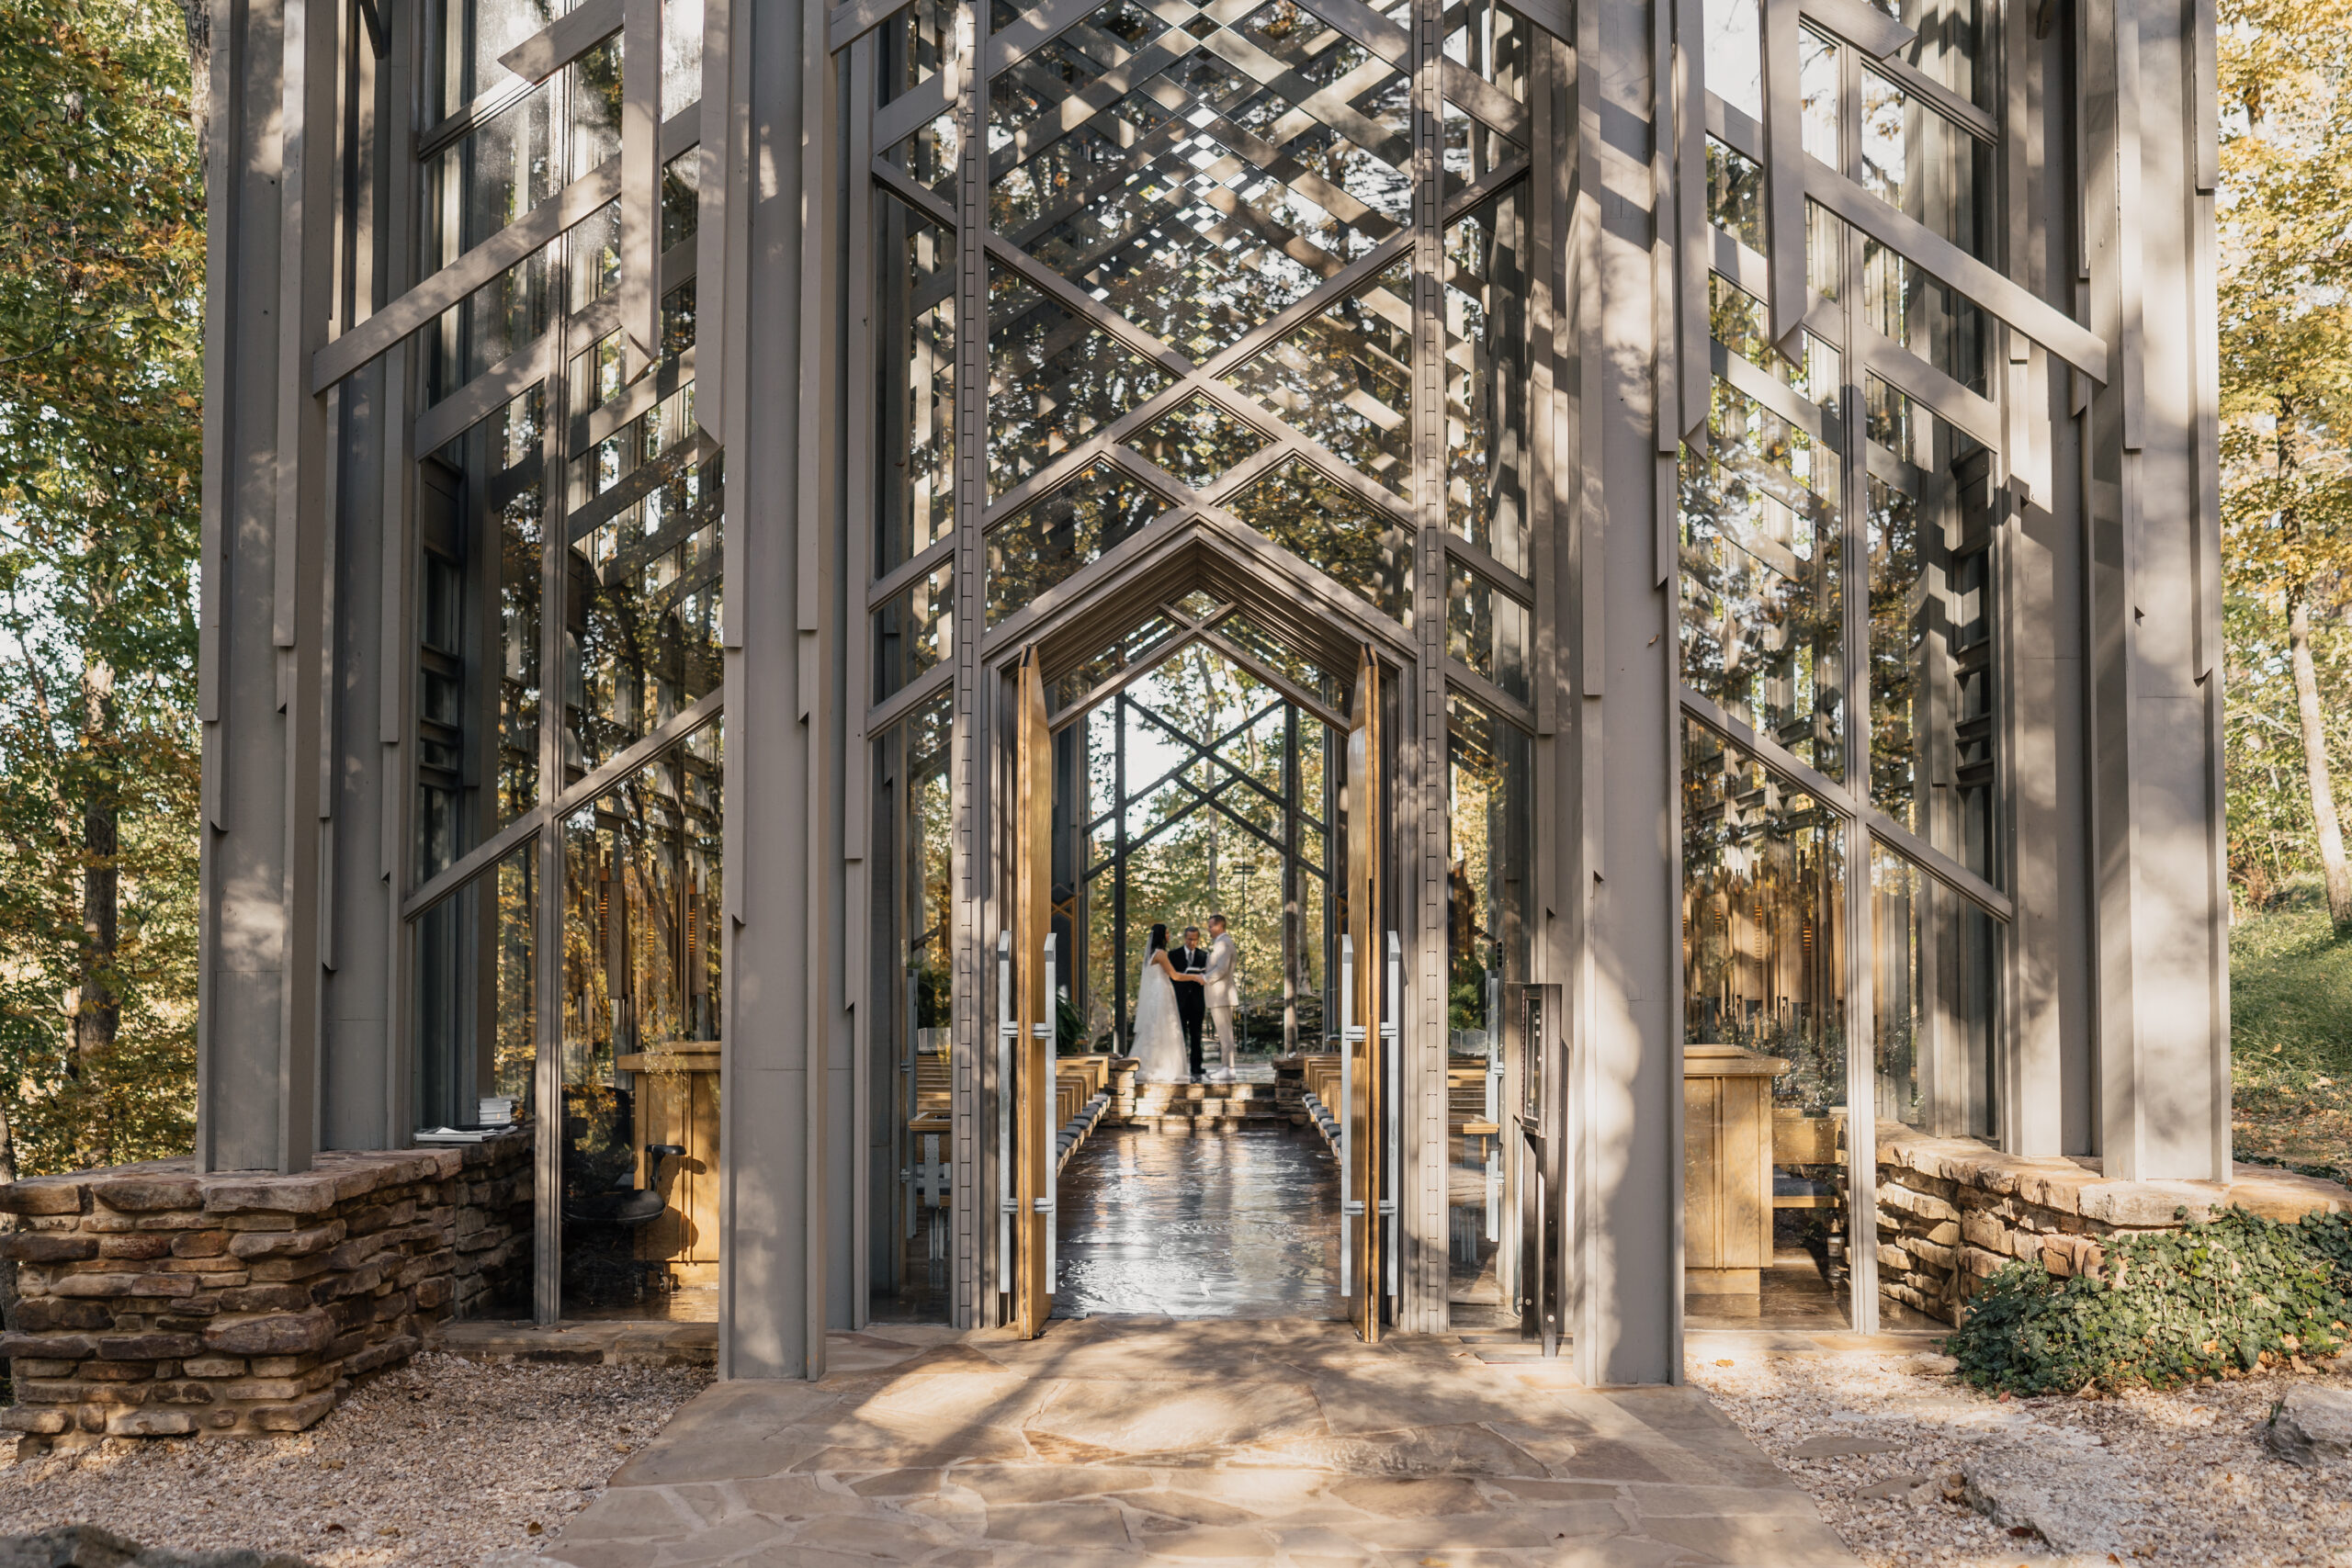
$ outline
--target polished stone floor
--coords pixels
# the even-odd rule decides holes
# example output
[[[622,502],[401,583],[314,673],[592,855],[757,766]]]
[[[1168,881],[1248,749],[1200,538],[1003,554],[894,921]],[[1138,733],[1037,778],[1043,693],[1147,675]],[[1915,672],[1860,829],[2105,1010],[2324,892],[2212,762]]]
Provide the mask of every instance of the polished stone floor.
[[[1312,1129],[1283,1125],[1271,1129],[1220,1129],[1185,1136],[1105,1127],[1081,1146],[1062,1173],[1057,1196],[1058,1263],[1056,1314],[1073,1318],[1102,1314],[1156,1313],[1176,1317],[1344,1317],[1338,1297],[1339,1174],[1327,1145]]]
[[[1859,1568],[1803,1494],[1695,1390],[1666,1388],[1599,1391],[1576,1387],[1559,1362],[1485,1364],[1455,1338],[1404,1335],[1367,1348],[1341,1324],[1100,1316],[1052,1325],[1043,1338],[901,1326],[830,1337],[831,1370],[820,1382],[738,1382],[716,1384],[683,1409],[547,1547],[535,1568],[859,1568],[881,1562],[958,1568],[1104,1568],[1248,1562],[1286,1568],[1674,1567],[1682,1563]]]

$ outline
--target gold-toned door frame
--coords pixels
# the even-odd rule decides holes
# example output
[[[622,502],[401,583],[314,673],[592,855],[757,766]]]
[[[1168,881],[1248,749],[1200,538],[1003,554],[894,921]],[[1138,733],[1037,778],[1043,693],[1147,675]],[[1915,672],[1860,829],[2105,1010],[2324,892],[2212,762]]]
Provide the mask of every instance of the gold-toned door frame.
[[[1367,1343],[1381,1337],[1384,1270],[1383,1201],[1388,1179],[1384,1156],[1387,1108],[1385,1103],[1383,1007],[1385,947],[1380,913],[1381,802],[1380,665],[1369,645],[1362,649],[1353,690],[1347,748],[1347,943],[1351,958],[1343,980],[1350,1016],[1343,1021],[1344,1119],[1342,1231],[1343,1288],[1351,1321]]]
[[[1037,649],[1033,645],[1022,655],[1016,681],[1012,976],[1015,990],[1012,1086],[1014,1118],[1012,1325],[1023,1338],[1041,1334],[1052,1310],[1056,1214],[1053,1109],[1056,1002],[1053,969],[1051,836],[1054,793],[1052,739]]]

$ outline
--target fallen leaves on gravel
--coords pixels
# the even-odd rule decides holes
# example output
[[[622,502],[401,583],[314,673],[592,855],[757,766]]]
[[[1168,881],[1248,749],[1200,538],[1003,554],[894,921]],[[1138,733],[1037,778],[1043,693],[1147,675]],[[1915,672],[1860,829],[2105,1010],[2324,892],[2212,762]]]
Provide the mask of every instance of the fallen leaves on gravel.
[[[1899,1356],[1865,1351],[1783,1351],[1761,1348],[1727,1363],[1693,1356],[1688,1376],[1815,1499],[1825,1519],[1871,1568],[2015,1564],[2020,1536],[1993,1524],[1966,1503],[1958,1471],[1973,1446],[1989,1440],[2046,1444],[2053,1468],[2091,1449],[2122,1459],[2135,1483],[2135,1523],[2126,1533],[2133,1568],[2267,1568],[2273,1563],[2352,1567],[2352,1486],[2273,1458],[2261,1443],[2261,1428],[2293,1373],[2273,1372],[2159,1394],[1990,1400],[1945,1375],[1925,1375]],[[1791,1451],[1828,1438],[1886,1440],[1886,1450],[1806,1459]]]
[[[327,1568],[469,1568],[492,1550],[544,1540],[550,1527],[597,1496],[613,1470],[710,1380],[707,1370],[588,1366],[484,1365],[429,1353],[359,1389],[311,1431],[275,1438],[116,1439],[93,1449],[0,1464],[0,1534],[29,1532],[72,1522],[93,1522],[149,1544],[190,1550],[243,1547],[296,1553]]]

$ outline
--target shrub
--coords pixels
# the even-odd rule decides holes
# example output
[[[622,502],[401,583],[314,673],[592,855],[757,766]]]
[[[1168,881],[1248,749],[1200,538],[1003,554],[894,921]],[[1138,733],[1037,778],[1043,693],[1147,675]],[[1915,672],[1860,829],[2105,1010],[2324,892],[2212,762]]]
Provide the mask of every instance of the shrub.
[[[2104,1238],[2104,1260],[2098,1271],[2058,1280],[2035,1264],[2010,1262],[1979,1287],[1962,1327],[1945,1341],[1963,1380],[1983,1390],[2034,1394],[2143,1386],[2162,1390],[2201,1378],[2233,1376],[2298,1352],[2331,1353],[2344,1346],[2352,1319],[2352,1214],[2312,1214],[2288,1225],[2233,1209],[2217,1219],[2168,1232]]]

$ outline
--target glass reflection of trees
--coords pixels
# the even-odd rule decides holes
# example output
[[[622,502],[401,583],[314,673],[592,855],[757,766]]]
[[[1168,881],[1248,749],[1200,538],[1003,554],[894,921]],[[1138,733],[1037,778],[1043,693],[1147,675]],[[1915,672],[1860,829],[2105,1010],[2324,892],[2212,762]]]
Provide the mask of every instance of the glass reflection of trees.
[[[569,525],[565,761],[568,779],[581,777],[718,687],[720,678],[718,649],[722,494],[717,459],[703,457],[688,387],[639,416],[573,460],[574,504]]]
[[[1832,778],[1843,775],[1842,541],[1838,494],[1842,475],[1837,449],[1717,378],[1703,441],[1683,445],[1680,469],[1682,679]]]
[[[1842,852],[1838,819],[1820,802],[1694,722],[1684,721],[1682,931],[1685,972],[1685,1040],[1690,1043],[1733,1043],[1788,1060],[1791,1067],[1774,1081],[1775,1101],[1815,1113],[1847,1103]]]
[[[650,1086],[641,1054],[720,1039],[721,731],[716,721],[668,750],[562,824],[565,873],[560,1025],[563,1114],[561,1138],[566,1309],[627,1305],[662,1296],[673,1282],[667,1258],[640,1257],[631,1194],[656,1190],[676,1165],[647,1153]]]
[[[1153,921],[1168,921],[1171,937],[1222,909],[1240,952],[1241,1030],[1250,1044],[1280,1041],[1285,976],[1285,905],[1295,898],[1290,939],[1300,1033],[1310,1041],[1319,1030],[1325,933],[1323,882],[1329,842],[1324,814],[1326,748],[1323,728],[1233,661],[1198,645],[1161,664],[1086,717],[1080,768],[1086,784],[1082,1000],[1087,1037],[1125,1048],[1146,931]],[[1285,767],[1295,767],[1297,863],[1285,887]],[[1216,762],[1193,753],[1193,744],[1214,750]]]
[[[944,694],[917,709],[873,742],[871,839],[867,857],[871,917],[867,1008],[871,1093],[865,1133],[871,1206],[868,1239],[873,1313],[881,1319],[941,1319],[948,1314],[948,1222],[951,1209],[946,1155],[952,1088],[952,700]]]

